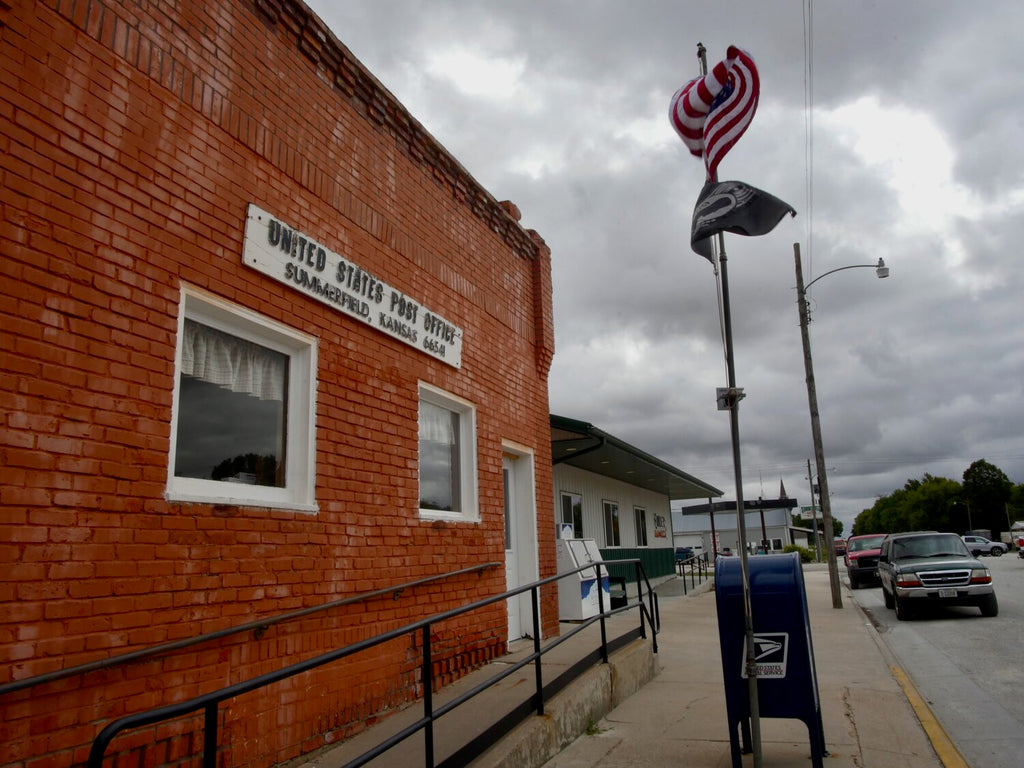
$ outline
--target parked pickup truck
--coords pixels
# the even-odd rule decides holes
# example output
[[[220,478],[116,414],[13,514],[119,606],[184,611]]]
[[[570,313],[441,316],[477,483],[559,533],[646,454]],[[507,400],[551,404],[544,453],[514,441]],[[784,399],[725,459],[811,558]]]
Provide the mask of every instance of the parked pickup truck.
[[[847,548],[844,560],[852,589],[856,589],[869,582],[875,582],[877,578],[877,566],[881,543],[885,538],[885,534],[852,535],[846,542]]]
[[[984,616],[996,616],[999,610],[990,570],[972,555],[964,541],[954,533],[926,532],[888,534],[881,544],[877,569],[886,608],[895,608],[897,620],[911,619],[918,608],[935,604],[977,606]]]

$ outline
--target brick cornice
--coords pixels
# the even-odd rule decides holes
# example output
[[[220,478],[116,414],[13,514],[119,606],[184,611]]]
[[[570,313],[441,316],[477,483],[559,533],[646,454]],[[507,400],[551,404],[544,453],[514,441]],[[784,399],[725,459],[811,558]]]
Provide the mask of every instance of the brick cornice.
[[[525,230],[406,109],[300,0],[214,0],[223,3],[237,3],[250,9],[272,33],[286,38],[315,71],[318,78],[327,83],[366,120],[390,136],[398,148],[431,179],[448,190],[454,200],[466,207],[517,254],[527,259],[537,259],[537,233]],[[339,185],[296,146],[281,135],[251,119],[217,83],[211,82],[179,51],[165,48],[160,40],[150,38],[125,5],[114,0],[92,0],[88,4],[71,0],[40,0],[58,15],[192,106],[225,131],[313,193],[335,206],[351,194],[349,190],[335,189]]]
[[[536,257],[535,233],[527,232],[466,170],[401,104],[300,0],[252,0],[256,11],[281,34],[291,37],[296,48],[311,63],[321,78],[330,83],[368,120],[386,131],[409,158],[424,169],[424,173],[449,189],[453,197],[468,208],[520,255],[530,258]]]

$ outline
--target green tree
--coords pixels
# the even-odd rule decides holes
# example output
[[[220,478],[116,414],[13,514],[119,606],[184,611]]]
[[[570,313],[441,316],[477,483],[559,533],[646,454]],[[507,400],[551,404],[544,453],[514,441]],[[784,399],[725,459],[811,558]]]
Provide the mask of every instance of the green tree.
[[[862,535],[870,533],[878,533],[882,532],[879,522],[879,518],[875,506],[864,510],[856,516],[852,526],[851,535]]]
[[[924,479],[913,495],[911,517],[915,530],[961,531],[961,526],[957,525],[957,517],[959,510],[955,508],[956,500],[962,495],[962,488],[960,484],[951,479],[926,475]]]
[[[970,524],[975,528],[986,528],[992,531],[993,538],[998,539],[998,532],[1008,530],[1007,515],[1007,505],[1011,497],[1013,486],[1006,475],[1000,469],[983,459],[978,459],[963,474],[963,493],[965,502],[970,506]]]
[[[1015,484],[1011,490],[1009,499],[1007,505],[1007,514],[1011,522],[1024,521],[1024,484]]]
[[[964,530],[964,526],[956,526],[953,522],[957,514],[954,506],[963,492],[960,484],[947,478],[935,477],[927,474],[920,480],[908,480],[903,488],[878,498],[872,508],[862,511],[855,520],[853,527],[853,535],[932,529],[939,530]]]

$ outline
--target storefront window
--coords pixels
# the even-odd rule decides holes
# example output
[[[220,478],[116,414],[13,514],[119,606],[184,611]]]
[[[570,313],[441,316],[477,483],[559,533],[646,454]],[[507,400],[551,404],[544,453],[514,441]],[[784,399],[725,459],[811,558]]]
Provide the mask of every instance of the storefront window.
[[[304,510],[316,509],[313,494],[313,392],[315,347],[313,339],[225,302],[186,291],[183,295],[183,317],[178,344],[178,364],[168,490],[170,499],[296,508]]]

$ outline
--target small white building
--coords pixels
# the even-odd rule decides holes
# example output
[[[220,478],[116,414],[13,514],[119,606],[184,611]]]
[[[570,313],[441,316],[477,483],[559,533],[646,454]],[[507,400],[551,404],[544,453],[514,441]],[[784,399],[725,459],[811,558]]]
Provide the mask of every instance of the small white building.
[[[673,506],[672,517],[675,547],[692,546],[696,554],[734,553],[738,551],[739,543],[736,502],[712,502],[689,506]],[[799,505],[795,499],[782,498],[771,500],[760,499],[744,501],[748,552],[766,551],[770,552],[781,551],[786,545],[813,546],[812,532],[793,526],[792,511]]]
[[[550,415],[556,528],[572,526],[572,538],[588,538],[596,541],[604,560],[640,558],[649,579],[675,574],[672,503],[678,500],[721,497],[722,491],[692,476],[588,423],[555,415]]]

